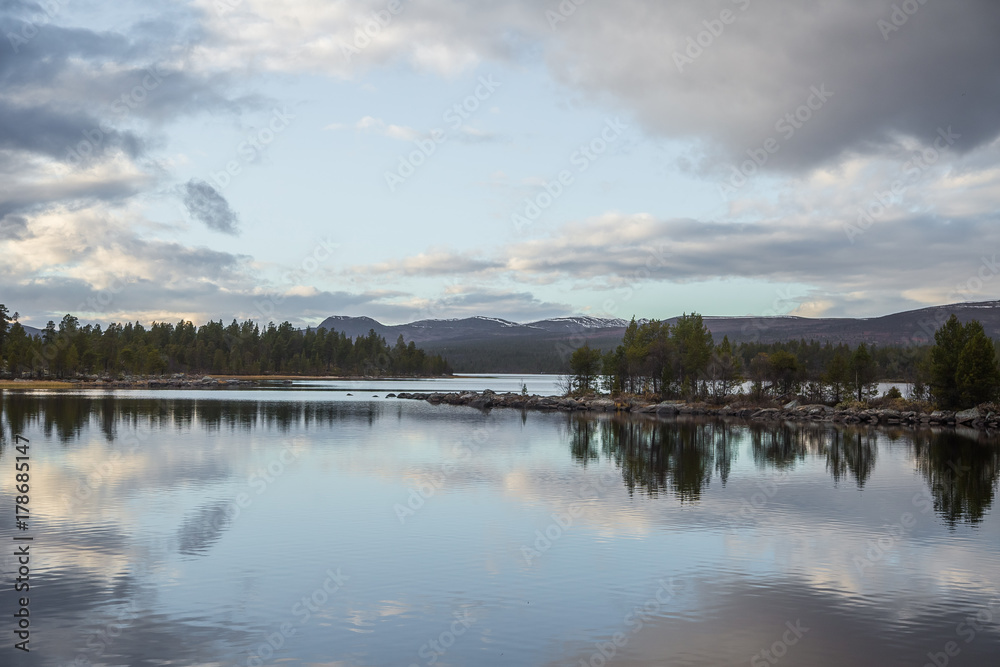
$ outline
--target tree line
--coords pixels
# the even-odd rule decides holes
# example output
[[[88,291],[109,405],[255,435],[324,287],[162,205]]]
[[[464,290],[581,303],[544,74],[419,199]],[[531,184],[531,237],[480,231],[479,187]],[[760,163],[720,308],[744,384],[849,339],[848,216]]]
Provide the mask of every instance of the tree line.
[[[168,373],[207,373],[241,375],[281,374],[382,376],[395,375],[428,376],[451,374],[451,368],[442,356],[429,354],[399,337],[393,347],[373,331],[354,340],[343,333],[324,329],[297,330],[288,321],[263,327],[250,320],[224,325],[222,319],[197,327],[187,320],[175,324],[155,322],[148,328],[139,323],[80,326],[78,319],[71,315],[64,316],[58,325],[50,320],[39,337],[28,336],[17,316],[0,303],[0,368],[7,377],[66,378],[80,375],[160,375]]]
[[[880,378],[912,382],[911,399],[932,400],[943,409],[968,407],[997,399],[1000,388],[1000,376],[995,345],[977,320],[962,324],[954,315],[936,332],[934,346],[896,347],[876,347],[799,341],[731,344],[727,336],[717,345],[699,314],[684,315],[673,324],[654,320],[639,325],[633,317],[619,346],[605,354],[586,345],[575,350],[570,358],[571,389],[578,394],[601,390],[611,394],[652,394],[667,398],[701,399],[726,397],[744,389],[752,398],[801,396],[811,401],[837,403],[850,399],[863,402],[875,397]]]

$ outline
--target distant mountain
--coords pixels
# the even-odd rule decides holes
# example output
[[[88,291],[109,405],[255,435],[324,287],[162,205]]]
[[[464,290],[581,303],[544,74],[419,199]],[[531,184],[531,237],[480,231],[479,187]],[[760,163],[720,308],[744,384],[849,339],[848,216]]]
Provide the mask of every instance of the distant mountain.
[[[26,333],[30,337],[36,337],[41,336],[42,330],[32,327],[26,325],[22,325]]]
[[[592,347],[610,351],[621,342],[627,321],[582,316],[552,319],[520,324],[497,318],[479,317],[451,320],[426,320],[400,325],[384,325],[371,318],[335,316],[324,321],[319,328],[333,329],[355,338],[374,330],[391,344],[401,335],[407,343],[413,341],[428,352],[443,354],[457,372],[563,373],[567,369],[568,355],[585,341]],[[992,338],[1000,339],[1000,301],[937,306],[870,319],[779,317],[705,317],[704,321],[718,343],[726,335],[733,342],[774,342],[802,339],[834,343],[892,345],[924,344],[933,341],[933,334],[952,313],[962,321],[978,319]]]
[[[995,339],[1000,338],[1000,300],[975,303],[964,303],[930,307],[867,319],[779,317],[766,318],[744,317],[704,317],[705,323],[717,341],[727,334],[732,342],[754,340],[769,342],[802,339],[836,343],[841,342],[856,345],[862,342],[879,345],[903,345],[932,343],[934,332],[954,313],[963,323],[975,318],[982,323],[987,334]]]
[[[521,324],[497,318],[479,317],[450,320],[424,320],[402,325],[384,325],[368,317],[352,317],[334,316],[324,321],[318,328],[332,329],[354,338],[367,335],[372,329],[392,345],[401,334],[407,343],[412,341],[429,353],[443,354],[457,372],[477,372],[556,373],[564,371],[572,350],[568,345],[581,344],[584,339],[593,347],[610,350],[620,343],[627,321],[587,317],[561,318]]]
[[[369,317],[356,317],[334,316],[326,319],[318,328],[337,330],[352,338],[367,335],[372,329],[392,344],[401,334],[406,342],[413,341],[419,345],[432,342],[520,337],[536,337],[547,338],[554,334],[560,336],[588,332],[602,333],[611,330],[623,330],[628,325],[625,320],[587,317],[561,318],[521,324],[497,318],[479,317],[448,320],[424,320],[402,325],[384,325]]]

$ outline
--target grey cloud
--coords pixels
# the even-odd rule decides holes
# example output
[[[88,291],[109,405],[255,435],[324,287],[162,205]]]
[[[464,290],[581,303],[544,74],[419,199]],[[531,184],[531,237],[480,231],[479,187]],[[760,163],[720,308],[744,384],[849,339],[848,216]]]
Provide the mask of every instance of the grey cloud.
[[[119,148],[134,158],[142,152],[143,140],[130,132],[120,132],[102,124],[100,120],[86,112],[64,113],[45,106],[15,106],[0,99],[0,148],[26,151],[43,154],[56,159],[76,164],[89,162],[93,157],[103,155],[109,148]]]
[[[27,220],[24,217],[12,215],[4,215],[0,220],[0,240],[17,239],[24,239],[28,234]]]
[[[198,10],[156,0],[143,5],[143,13],[156,17],[136,23],[118,32],[67,27],[63,21],[72,21],[71,8],[62,6],[51,21],[40,4],[7,0],[0,5],[0,171],[13,174],[6,187],[0,185],[0,217],[13,212],[36,212],[53,206],[98,200],[116,202],[134,195],[163,175],[161,168],[147,160],[150,149],[163,141],[158,128],[180,116],[215,111],[237,115],[264,102],[256,96],[228,97],[230,74],[194,74],[181,65],[163,63],[183,63],[204,35],[198,25]],[[133,162],[129,178],[113,175],[102,178],[53,180],[48,172],[37,174],[35,165],[52,159],[76,168],[107,164],[109,156],[123,154]]]
[[[238,234],[239,216],[232,210],[228,202],[218,191],[205,181],[192,179],[184,187],[184,204],[189,214],[213,230],[232,235]]]
[[[683,0],[667,3],[638,0],[582,4],[553,30],[545,15],[559,4],[512,0],[474,4],[446,0],[407,8],[407,21],[400,23],[401,39],[371,46],[357,67],[385,65],[407,59],[419,67],[435,67],[425,59],[427,43],[438,46],[455,68],[485,60],[545,62],[559,81],[618,113],[631,110],[651,134],[704,141],[706,169],[741,158],[773,136],[781,148],[765,166],[790,172],[834,161],[855,153],[878,153],[899,148],[901,136],[931,143],[938,127],[951,125],[961,135],[960,152],[985,144],[1000,133],[1000,117],[991,111],[1000,106],[1000,39],[1000,5],[994,0],[965,0],[923,3],[897,30],[884,35],[877,21],[892,21],[897,0],[852,0],[818,5],[772,0]],[[346,77],[344,59],[290,51],[279,35],[249,43],[224,34],[225,23],[217,23],[214,46],[232,54],[258,54],[284,70],[323,69]],[[777,121],[806,103],[813,87],[825,85],[833,94],[803,127],[776,129]],[[674,58],[706,29],[705,22],[714,22],[717,37],[705,32],[707,46],[679,68]],[[337,25],[304,25],[296,34],[303,40],[316,39]],[[718,19],[725,9],[734,19],[726,26]],[[356,0],[349,4],[360,11],[366,3]]]
[[[879,221],[851,242],[845,224],[854,224],[854,219],[825,223],[796,219],[740,224],[684,219],[660,220],[647,215],[611,215],[570,225],[538,239],[508,245],[478,262],[505,267],[492,272],[524,282],[553,283],[562,281],[588,289],[599,300],[602,292],[648,283],[677,284],[733,279],[813,286],[813,292],[802,299],[783,298],[789,308],[800,301],[823,300],[835,312],[856,316],[860,313],[880,314],[904,307],[965,300],[981,300],[1000,295],[1000,265],[995,254],[982,249],[1000,247],[1000,231],[990,215],[942,220],[928,215]],[[498,299],[491,310],[491,300],[479,294],[442,300],[441,307],[457,313],[516,312],[519,304]],[[420,272],[408,258],[394,264],[411,267],[409,275],[439,276],[437,265],[428,265]],[[463,266],[457,263],[453,275],[478,276],[477,262],[470,260]],[[559,304],[533,304],[540,312]],[[920,300],[905,295],[921,293],[929,296]],[[981,269],[990,277],[982,280]]]
[[[1000,246],[1000,230],[986,217],[941,221],[930,217],[878,222],[851,244],[843,224],[789,220],[744,224],[682,220],[656,220],[648,216],[610,216],[583,224],[570,226],[547,238],[507,247],[504,252],[509,268],[523,272],[586,280],[633,277],[676,282],[692,282],[731,277],[836,285],[848,291],[874,286],[906,288],[940,280],[951,272],[977,269],[980,247],[971,247],[965,239],[978,238],[984,247]],[[897,257],[900,261],[887,261],[887,257]]]
[[[990,111],[1000,106],[1000,80],[995,63],[1000,62],[1000,4],[989,0],[926,3],[886,40],[876,21],[892,17],[894,0],[853,0],[820,6],[791,4],[778,0],[755,0],[751,3],[711,2],[650,3],[644,0],[627,0],[610,5],[588,3],[559,28],[560,42],[549,51],[549,63],[562,81],[591,92],[595,97],[630,107],[651,131],[675,137],[702,137],[721,152],[714,156],[728,161],[747,158],[745,151],[761,147],[766,139],[774,136],[782,146],[769,165],[788,170],[806,168],[856,152],[880,152],[906,135],[925,143],[935,140],[937,127],[951,125],[963,136],[958,147],[964,151],[991,141],[1000,131],[1000,117]],[[825,84],[834,95],[790,139],[775,130],[776,121],[806,102],[812,87]],[[689,42],[726,8],[737,18],[680,72],[672,54],[683,54]]]
[[[525,322],[573,314],[576,310],[568,304],[543,301],[527,291],[512,291],[471,289],[461,294],[444,296],[420,307],[390,303],[370,303],[361,308],[336,311],[337,314],[367,315],[385,322],[408,322],[424,319],[462,318],[486,315],[491,316],[500,316],[513,321]]]

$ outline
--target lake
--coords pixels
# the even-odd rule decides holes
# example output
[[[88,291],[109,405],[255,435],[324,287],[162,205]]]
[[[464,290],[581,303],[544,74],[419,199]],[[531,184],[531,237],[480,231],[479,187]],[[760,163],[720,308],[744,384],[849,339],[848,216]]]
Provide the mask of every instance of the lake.
[[[452,380],[296,384],[290,387],[203,391],[3,391],[0,433],[0,501],[2,665],[593,665],[995,665],[1000,654],[1000,526],[994,508],[1000,470],[1000,444],[995,437],[969,431],[836,428],[828,425],[752,425],[714,420],[655,421],[635,418],[477,409],[384,398],[389,391],[447,391],[450,387],[518,390],[522,376]],[[17,433],[31,440],[28,530],[15,527]],[[14,537],[30,537],[30,593],[13,592],[18,567]],[[20,595],[29,596],[31,653],[13,649]],[[549,379],[526,376],[529,392],[540,393]]]

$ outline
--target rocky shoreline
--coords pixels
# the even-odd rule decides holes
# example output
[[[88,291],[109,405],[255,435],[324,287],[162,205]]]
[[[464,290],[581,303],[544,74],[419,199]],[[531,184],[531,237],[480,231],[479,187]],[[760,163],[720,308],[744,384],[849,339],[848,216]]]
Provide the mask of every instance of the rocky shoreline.
[[[608,397],[575,398],[516,394],[512,393],[499,394],[487,389],[483,392],[439,393],[411,393],[389,394],[387,398],[423,400],[433,404],[462,405],[481,409],[502,408],[548,411],[582,411],[612,413],[628,413],[658,417],[673,417],[678,415],[735,417],[750,421],[807,421],[852,424],[930,426],[962,426],[971,428],[988,429],[1000,428],[1000,413],[982,412],[975,408],[959,412],[947,411],[921,412],[874,408],[870,409],[840,409],[820,404],[801,405],[794,401],[780,408],[764,408],[727,405],[721,406],[675,401],[652,403],[633,398],[616,400]]]
[[[183,376],[151,378],[99,378],[81,379],[77,378],[54,381],[63,384],[81,388],[172,388],[205,389],[244,387],[253,387],[260,386],[261,381],[235,378],[227,378],[217,379],[210,376],[197,377]],[[23,383],[25,388],[30,388],[38,382],[34,380],[13,380],[12,383],[17,384]],[[289,385],[293,383],[289,380],[276,380],[267,382]]]

